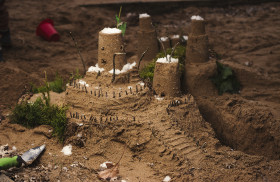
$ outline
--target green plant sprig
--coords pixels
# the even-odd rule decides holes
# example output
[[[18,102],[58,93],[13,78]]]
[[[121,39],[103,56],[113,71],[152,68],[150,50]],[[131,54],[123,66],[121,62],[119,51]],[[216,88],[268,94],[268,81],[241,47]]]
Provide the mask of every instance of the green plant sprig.
[[[122,31],[122,35],[124,36],[126,31],[127,23],[126,22],[122,22],[121,19],[121,15],[122,7],[121,5],[119,12],[119,14],[115,16],[117,24],[116,23],[116,28],[120,29]]]
[[[30,103],[26,101],[24,101],[16,105],[12,112],[11,117],[10,115],[10,120],[12,123],[16,123],[24,126],[28,128],[33,128],[40,125],[49,125],[53,127],[53,136],[54,136],[58,137],[60,141],[64,141],[64,134],[67,124],[68,121],[66,116],[66,112],[68,108],[65,106],[50,105],[50,92],[51,88],[49,83],[47,80],[47,76],[45,71],[45,85],[44,87],[45,91],[40,90],[44,98],[39,97],[34,103]]]
[[[226,92],[231,93],[239,93],[240,89],[241,89],[241,85],[237,79],[233,70],[228,66],[226,66],[221,63],[217,61],[216,60],[217,69],[217,73],[211,79],[214,84],[217,88],[218,90],[218,94],[221,95]]]

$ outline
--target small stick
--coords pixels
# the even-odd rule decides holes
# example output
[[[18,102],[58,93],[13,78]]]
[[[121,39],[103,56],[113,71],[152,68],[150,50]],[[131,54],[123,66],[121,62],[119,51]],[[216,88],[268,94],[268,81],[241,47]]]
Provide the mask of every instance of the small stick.
[[[111,83],[113,83],[115,80],[115,62],[116,52],[113,56],[113,74]]]
[[[121,97],[121,93],[119,91],[119,97]]]
[[[115,98],[115,92],[113,90],[113,98]]]
[[[70,35],[75,44],[75,46],[79,54],[83,65],[84,71],[84,76],[86,73],[86,68],[84,60],[81,54],[81,52],[77,44],[77,42],[72,34],[72,32],[69,32]]]
[[[97,75],[96,78],[97,79],[101,74],[101,72],[99,70]]]
[[[72,119],[72,113],[70,111],[70,116]]]
[[[127,91],[125,91],[126,95],[128,95]]]
[[[171,59],[174,52],[176,48],[179,44],[179,43],[178,41],[172,49],[171,56],[170,54],[169,62],[171,62]]]
[[[144,56],[149,49],[149,46],[142,54],[139,61],[137,69],[138,71],[140,67],[140,64]]]
[[[92,94],[92,89],[91,91],[91,96]]]
[[[169,116],[169,108],[166,108],[166,111]]]
[[[96,96],[96,90],[94,90],[94,96]]]
[[[130,86],[130,92],[132,95],[132,88]]]
[[[160,42],[162,47],[165,54],[166,59],[168,62],[167,55],[164,45],[159,37],[158,40]]]

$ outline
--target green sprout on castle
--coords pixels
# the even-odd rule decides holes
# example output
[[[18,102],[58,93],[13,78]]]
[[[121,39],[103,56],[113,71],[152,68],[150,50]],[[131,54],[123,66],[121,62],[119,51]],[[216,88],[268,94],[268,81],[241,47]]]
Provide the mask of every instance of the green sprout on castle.
[[[121,20],[121,16],[122,6],[120,8],[119,15],[116,15],[116,18],[115,16],[117,23],[116,27],[122,31],[122,35],[124,36],[126,29],[127,22],[126,24],[126,22],[122,22]]]

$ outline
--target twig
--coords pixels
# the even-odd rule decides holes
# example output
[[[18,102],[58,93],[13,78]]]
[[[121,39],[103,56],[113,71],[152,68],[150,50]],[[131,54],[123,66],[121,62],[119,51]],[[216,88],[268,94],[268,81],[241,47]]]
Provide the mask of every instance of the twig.
[[[126,146],[125,144],[123,151],[123,152],[119,160],[114,167],[116,167],[118,164],[119,166],[119,164],[121,160],[124,155],[126,147]]]
[[[172,49],[171,56],[170,54],[169,62],[171,62],[171,59],[176,48],[180,43],[178,41]]]
[[[160,38],[158,38],[159,43],[160,42],[162,47],[165,54],[166,60],[168,61],[167,57],[167,53],[163,44]]]
[[[72,34],[72,32],[69,32],[69,33],[71,37],[74,42],[76,48],[78,52],[82,62],[84,70],[84,76],[86,73],[86,69],[83,57],[82,58],[81,52],[78,46],[77,42]]]
[[[149,46],[142,54],[139,61],[137,69],[138,71],[140,67],[140,64],[144,56],[149,49]]]
[[[113,56],[113,70],[112,83],[115,81],[115,62],[116,52]]]

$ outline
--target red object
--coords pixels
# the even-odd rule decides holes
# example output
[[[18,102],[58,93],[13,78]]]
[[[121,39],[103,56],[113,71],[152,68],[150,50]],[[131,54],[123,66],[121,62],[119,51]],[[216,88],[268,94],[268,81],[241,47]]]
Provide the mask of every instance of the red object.
[[[39,36],[43,37],[45,40],[50,41],[58,41],[60,38],[60,36],[56,30],[55,31],[53,20],[49,19],[46,19],[42,21],[38,26],[36,30],[36,35]]]

